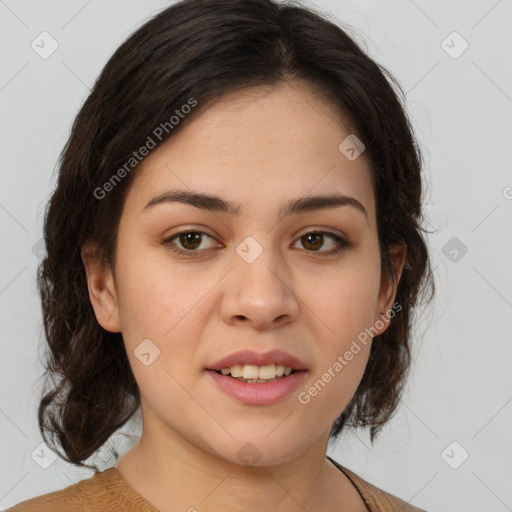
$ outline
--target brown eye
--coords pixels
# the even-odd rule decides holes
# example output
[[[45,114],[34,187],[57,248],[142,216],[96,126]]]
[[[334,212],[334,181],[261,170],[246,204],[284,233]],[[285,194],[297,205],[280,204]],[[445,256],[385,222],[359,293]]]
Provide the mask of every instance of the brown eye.
[[[309,233],[300,238],[304,240],[303,243],[304,247],[308,249],[316,250],[320,249],[323,244],[323,234],[319,233]]]
[[[330,232],[316,231],[311,231],[301,236],[298,240],[307,251],[308,252],[317,252],[322,255],[334,255],[351,246],[350,243],[338,235]],[[326,240],[332,240],[329,246],[325,249]],[[323,246],[324,250],[320,250]]]
[[[216,240],[211,236],[201,231],[182,231],[162,240],[161,243],[179,254],[189,256],[197,256],[209,249],[212,247],[211,243]],[[210,246],[206,245],[206,247],[200,247],[205,240],[210,242]]]
[[[178,234],[178,238],[180,242],[185,249],[194,250],[200,245],[201,241],[201,234],[197,232],[186,232]]]

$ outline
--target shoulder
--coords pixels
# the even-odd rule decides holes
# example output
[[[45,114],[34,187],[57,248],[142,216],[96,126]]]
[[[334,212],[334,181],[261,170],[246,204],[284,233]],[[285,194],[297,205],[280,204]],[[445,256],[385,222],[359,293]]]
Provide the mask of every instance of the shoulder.
[[[329,457],[329,458],[349,479],[358,491],[370,512],[426,512],[425,510],[418,508],[395,496],[371,484],[353,472],[344,467]]]
[[[39,496],[22,502],[7,510],[6,512],[94,512],[106,511],[113,512],[129,510],[134,510],[134,504],[139,511],[155,510],[147,507],[147,503],[131,489],[127,485],[116,468],[109,468],[75,484],[69,486],[64,489]]]

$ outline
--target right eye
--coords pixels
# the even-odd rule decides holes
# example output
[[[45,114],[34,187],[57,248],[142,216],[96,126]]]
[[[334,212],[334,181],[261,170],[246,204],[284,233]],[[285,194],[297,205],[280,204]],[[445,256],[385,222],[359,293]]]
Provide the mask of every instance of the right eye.
[[[183,231],[176,233],[171,236],[161,240],[161,243],[177,253],[189,256],[195,256],[199,253],[209,248],[203,248],[201,251],[197,250],[201,245],[204,238],[208,238],[214,241],[213,237],[202,231],[189,230],[187,231]],[[181,248],[176,244],[180,244]]]

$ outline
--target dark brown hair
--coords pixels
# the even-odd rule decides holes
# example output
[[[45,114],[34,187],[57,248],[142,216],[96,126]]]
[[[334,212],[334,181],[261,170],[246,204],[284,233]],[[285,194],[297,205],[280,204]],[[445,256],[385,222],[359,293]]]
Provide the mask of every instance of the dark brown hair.
[[[127,170],[126,164],[159,126],[165,126],[159,144],[181,129],[200,112],[200,107],[228,92],[259,85],[276,85],[284,81],[301,80],[313,86],[351,121],[352,132],[367,146],[363,155],[371,168],[375,192],[382,271],[394,278],[389,246],[402,241],[407,244],[406,264],[394,299],[402,307],[383,334],[374,339],[367,367],[354,398],[332,426],[331,437],[336,438],[344,426],[370,427],[371,440],[397,408],[410,362],[410,338],[414,308],[427,289],[435,291],[422,222],[422,157],[403,106],[404,93],[389,72],[373,61],[341,27],[326,15],[294,3],[283,4],[272,0],[184,0],[163,10],[134,32],[109,59],[74,121],[71,134],[60,156],[58,182],[45,211],[44,234],[47,255],[38,268],[38,286],[41,297],[45,332],[49,348],[44,373],[51,385],[43,392],[38,411],[39,427],[45,441],[52,447],[55,435],[63,450],[62,459],[80,465],[98,450],[140,407],[140,394],[125,351],[122,335],[105,331],[97,322],[89,299],[85,269],[81,257],[81,246],[87,241],[96,242],[101,260],[113,268],[118,226],[126,193],[140,165]],[[171,126],[170,117],[193,99],[200,105]],[[99,191],[123,167],[126,172],[108,190],[107,196],[99,198]]]

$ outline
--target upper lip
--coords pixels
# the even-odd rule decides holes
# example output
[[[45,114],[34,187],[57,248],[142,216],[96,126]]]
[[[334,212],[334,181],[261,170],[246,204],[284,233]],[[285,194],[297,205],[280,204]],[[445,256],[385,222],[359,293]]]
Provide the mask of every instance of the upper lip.
[[[306,370],[305,364],[296,357],[289,354],[281,350],[272,350],[264,353],[260,353],[250,350],[242,350],[234,352],[212,364],[206,369],[218,371],[224,368],[229,368],[236,365],[243,365],[247,364],[251,365],[262,366],[274,364],[290,367],[294,370]]]

